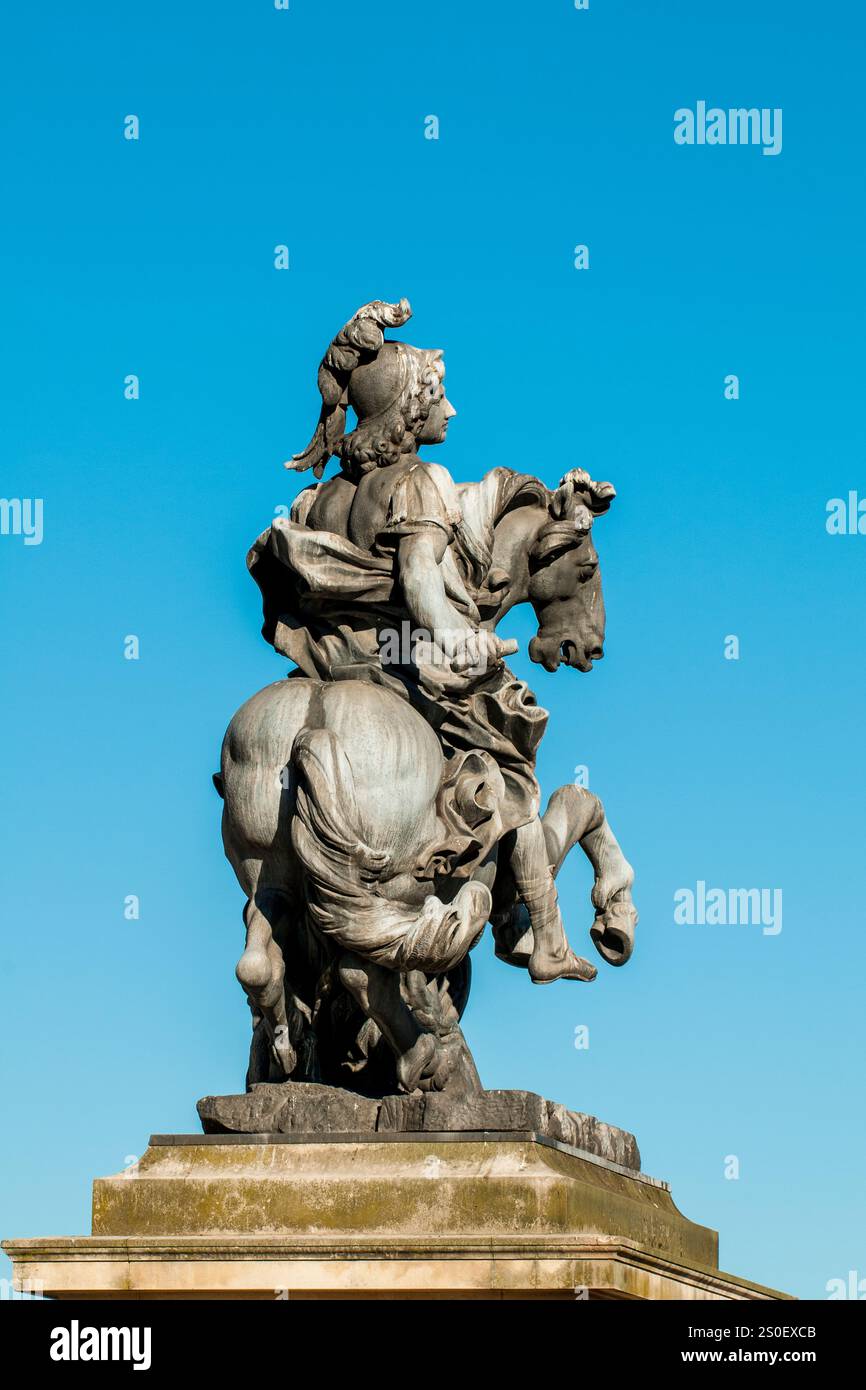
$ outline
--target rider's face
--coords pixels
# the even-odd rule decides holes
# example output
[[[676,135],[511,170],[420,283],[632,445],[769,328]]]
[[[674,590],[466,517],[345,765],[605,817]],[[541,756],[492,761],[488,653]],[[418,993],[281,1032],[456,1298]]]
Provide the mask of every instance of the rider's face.
[[[441,397],[432,404],[427,418],[418,437],[418,443],[436,443],[444,441],[447,431],[449,420],[457,414],[444,392]]]

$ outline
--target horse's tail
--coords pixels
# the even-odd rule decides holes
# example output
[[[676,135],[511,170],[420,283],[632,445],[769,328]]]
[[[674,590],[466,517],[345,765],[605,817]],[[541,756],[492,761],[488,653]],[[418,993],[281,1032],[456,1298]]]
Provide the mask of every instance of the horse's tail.
[[[341,741],[331,730],[306,726],[299,731],[293,743],[290,762],[296,778],[296,803],[291,832],[293,846],[309,878],[306,888],[311,921],[326,935],[334,926],[338,913],[361,909],[373,884],[391,859],[386,850],[376,850],[366,843],[352,770]]]
[[[310,927],[346,951],[357,951],[367,959],[400,971],[415,969],[442,971],[459,962],[481,934],[490,909],[490,892],[480,884],[466,884],[450,905],[430,894],[420,907],[384,897],[377,889],[393,858],[389,850],[371,847],[350,764],[340,739],[329,729],[303,727],[294,740],[290,762],[296,778],[296,801],[291,833],[293,846],[304,871],[304,887]]]

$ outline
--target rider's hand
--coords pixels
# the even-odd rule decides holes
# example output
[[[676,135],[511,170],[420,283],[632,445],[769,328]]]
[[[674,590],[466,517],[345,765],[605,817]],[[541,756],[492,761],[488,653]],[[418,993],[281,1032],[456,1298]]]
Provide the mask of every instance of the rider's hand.
[[[469,633],[458,646],[451,659],[452,669],[458,673],[482,673],[500,664],[505,656],[518,651],[518,642],[513,639],[502,640],[493,632],[483,628]]]

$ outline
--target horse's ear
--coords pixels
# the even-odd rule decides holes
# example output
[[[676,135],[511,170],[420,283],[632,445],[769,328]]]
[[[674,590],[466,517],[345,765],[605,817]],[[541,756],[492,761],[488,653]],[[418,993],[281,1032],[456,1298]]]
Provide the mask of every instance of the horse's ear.
[[[574,503],[575,489],[574,481],[567,474],[561,481],[559,486],[552,496],[549,508],[551,516],[557,519],[563,519],[567,518]]]
[[[585,470],[578,468],[569,470],[560,481],[559,487],[553,496],[550,507],[552,516],[560,518],[572,515],[572,509],[577,505],[583,504],[595,515],[599,515],[608,510],[616,494],[615,488],[608,482],[595,482]]]

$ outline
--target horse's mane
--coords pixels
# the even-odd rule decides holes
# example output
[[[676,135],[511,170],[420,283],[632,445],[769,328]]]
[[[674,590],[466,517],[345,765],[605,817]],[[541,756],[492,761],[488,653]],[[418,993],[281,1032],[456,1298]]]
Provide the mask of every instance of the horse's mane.
[[[533,504],[548,508],[554,494],[538,479],[530,475],[515,473],[505,469],[508,475],[503,481],[500,497],[500,504],[494,519],[495,526],[506,514],[517,507]]]

